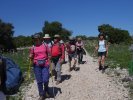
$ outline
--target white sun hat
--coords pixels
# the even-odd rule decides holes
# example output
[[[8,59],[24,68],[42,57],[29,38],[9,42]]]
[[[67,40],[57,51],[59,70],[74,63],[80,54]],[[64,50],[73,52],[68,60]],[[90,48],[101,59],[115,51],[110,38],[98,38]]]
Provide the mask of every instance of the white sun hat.
[[[48,35],[50,34],[45,34],[44,38],[43,36],[44,39],[48,38],[52,38]]]

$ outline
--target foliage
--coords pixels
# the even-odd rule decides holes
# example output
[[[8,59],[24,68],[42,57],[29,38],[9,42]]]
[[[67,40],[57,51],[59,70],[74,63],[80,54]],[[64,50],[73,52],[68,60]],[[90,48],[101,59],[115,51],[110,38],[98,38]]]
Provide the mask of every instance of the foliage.
[[[76,36],[76,38],[80,38],[79,37],[83,39],[81,40],[87,40],[87,36],[85,35],[80,35]]]
[[[130,45],[122,44],[117,45],[119,44],[112,44],[109,48],[109,49],[108,61],[114,61],[116,66],[116,63],[118,65],[119,63],[119,67],[124,68],[128,68],[129,64],[131,61],[131,52],[128,50],[129,46]],[[114,67],[116,67],[115,65]]]
[[[20,35],[20,36],[15,37],[14,36],[13,41],[16,46],[16,47],[20,47],[31,46],[33,41],[32,40],[31,36],[24,36]]]
[[[27,71],[27,70],[29,63],[28,57],[29,53],[29,50],[27,49],[23,50],[22,50],[15,52],[6,52],[1,55],[8,57],[12,59],[19,65],[23,72]]]
[[[130,36],[128,31],[127,30],[123,30],[118,28],[114,28],[114,27],[108,24],[104,24],[99,26],[98,25],[98,30],[99,32],[104,34],[107,38],[109,42],[113,43],[117,43],[118,44],[123,42],[126,43],[131,43],[132,39],[131,36]]]
[[[14,31],[13,30],[14,28],[12,24],[11,23],[7,23],[3,22],[0,18],[0,47],[6,49],[4,50],[14,49],[15,47],[12,40],[13,35]]]
[[[99,38],[91,36],[87,38],[89,39],[87,40],[97,40]]]
[[[64,40],[68,39],[68,38],[72,33],[72,32],[64,28],[63,28],[61,23],[57,21],[51,22],[51,23],[47,21],[45,21],[44,25],[42,29],[42,30],[44,34],[49,34],[53,39],[53,37],[55,34],[59,34],[62,38]]]

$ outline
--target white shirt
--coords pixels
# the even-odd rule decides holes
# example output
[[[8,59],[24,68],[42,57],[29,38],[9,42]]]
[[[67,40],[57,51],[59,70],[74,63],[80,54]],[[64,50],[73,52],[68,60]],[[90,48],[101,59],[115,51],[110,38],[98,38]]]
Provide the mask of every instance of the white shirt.
[[[99,47],[98,52],[105,52],[106,50],[105,44],[105,40],[101,40],[103,41],[99,41]]]

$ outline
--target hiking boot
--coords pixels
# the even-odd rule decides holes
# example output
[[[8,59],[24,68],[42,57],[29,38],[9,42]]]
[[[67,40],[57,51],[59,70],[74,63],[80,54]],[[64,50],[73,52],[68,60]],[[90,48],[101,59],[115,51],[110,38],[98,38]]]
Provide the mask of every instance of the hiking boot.
[[[46,92],[46,98],[52,98],[55,97],[48,92]]]
[[[50,98],[51,97],[49,92],[46,92],[46,98]]]
[[[104,67],[100,65],[99,68],[99,70],[102,70],[103,68]]]
[[[77,71],[81,68],[78,67],[74,67],[74,70]]]
[[[44,96],[40,96],[38,100],[45,100],[45,97]]]
[[[74,68],[69,68],[69,71],[70,73],[73,69]]]
[[[57,85],[61,83],[61,81],[57,81],[56,84]]]
[[[54,78],[55,81],[57,81],[57,78]]]

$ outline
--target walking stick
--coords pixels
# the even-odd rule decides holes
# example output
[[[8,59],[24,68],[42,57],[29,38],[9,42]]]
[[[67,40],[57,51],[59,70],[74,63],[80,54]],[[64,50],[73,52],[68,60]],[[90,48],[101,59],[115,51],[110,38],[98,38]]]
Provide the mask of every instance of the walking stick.
[[[30,58],[28,69],[27,75],[27,79],[28,81],[31,77],[31,62],[32,62]]]
[[[53,89],[53,94],[54,100],[55,100],[55,95],[54,91],[56,91],[54,89],[53,78],[52,65],[51,60],[50,62],[50,69],[52,81]]]

